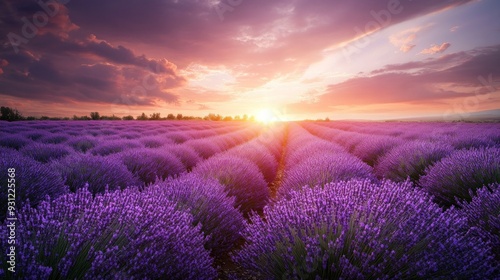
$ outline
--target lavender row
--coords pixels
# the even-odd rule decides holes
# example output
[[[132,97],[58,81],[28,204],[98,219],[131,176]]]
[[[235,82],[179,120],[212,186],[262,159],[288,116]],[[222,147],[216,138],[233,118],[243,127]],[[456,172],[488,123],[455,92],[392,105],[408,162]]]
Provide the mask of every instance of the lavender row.
[[[284,178],[278,191],[278,198],[284,197],[293,190],[298,190],[304,186],[308,186],[323,185],[331,182],[353,178],[364,178],[375,179],[372,173],[372,168],[354,156],[348,153],[340,146],[334,143],[319,139],[311,134],[299,125],[291,125],[289,133],[289,140],[286,152],[286,161]]]
[[[405,279],[413,278],[434,279],[464,278],[469,279],[491,279],[498,275],[499,263],[495,262],[491,244],[479,237],[474,228],[470,229],[466,218],[454,209],[444,212],[432,200],[426,193],[417,189],[408,182],[398,183],[387,181],[380,183],[373,183],[368,180],[354,180],[345,182],[338,182],[291,192],[288,200],[281,200],[264,208],[264,217],[253,215],[243,234],[248,242],[241,250],[233,254],[233,260],[244,268],[247,273],[258,279]]]

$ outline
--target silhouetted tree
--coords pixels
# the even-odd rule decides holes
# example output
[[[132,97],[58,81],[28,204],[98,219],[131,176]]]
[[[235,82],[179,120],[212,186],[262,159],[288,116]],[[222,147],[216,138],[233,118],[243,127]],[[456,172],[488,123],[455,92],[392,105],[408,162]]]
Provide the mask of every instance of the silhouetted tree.
[[[234,119],[230,116],[227,116],[223,118],[223,121],[231,121]]]
[[[145,113],[142,113],[141,115],[137,117],[137,120],[148,120],[148,118]]]
[[[174,115],[175,114],[171,114],[171,113],[167,115],[167,120],[175,120],[176,119]]]
[[[103,120],[121,120],[121,118],[114,115],[114,114],[111,116],[101,116],[100,119]]]
[[[176,116],[177,120],[182,120],[183,119],[183,115],[181,114],[177,114],[177,118]]]
[[[160,113],[154,113],[152,114],[151,114],[149,119],[152,120],[160,120],[161,118]]]
[[[130,115],[122,117],[123,120],[134,120],[134,117]]]
[[[16,109],[13,109],[9,107],[5,107],[1,106],[0,109],[1,114],[0,119],[1,120],[11,121],[22,120],[24,119],[20,112]]]
[[[99,113],[97,112],[91,112],[90,115],[91,119],[94,120],[99,120],[101,118]]]

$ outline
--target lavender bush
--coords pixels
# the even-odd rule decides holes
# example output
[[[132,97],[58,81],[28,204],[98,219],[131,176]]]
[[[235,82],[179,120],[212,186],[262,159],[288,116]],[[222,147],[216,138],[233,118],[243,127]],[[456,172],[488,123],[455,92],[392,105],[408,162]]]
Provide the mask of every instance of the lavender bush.
[[[64,183],[63,179],[57,171],[50,167],[25,156],[18,152],[10,149],[2,149],[0,151],[2,156],[0,158],[0,184],[1,188],[0,195],[0,218],[2,221],[6,214],[7,206],[7,183],[9,178],[7,171],[10,167],[15,169],[16,202],[23,204],[29,199],[30,206],[35,206],[47,196],[54,198],[66,193],[68,190]]]
[[[124,187],[138,185],[138,180],[129,172],[124,164],[113,158],[108,157],[94,156],[86,154],[81,155],[75,155],[66,157],[52,164],[51,168],[60,172],[70,190],[74,192],[78,189],[84,187],[88,184],[89,190],[93,193],[103,193],[107,187],[111,190]]]
[[[63,133],[50,133],[52,134],[48,134],[37,140],[40,142],[50,144],[58,144],[66,142],[68,140],[69,136]]]
[[[125,165],[129,171],[137,177],[145,184],[149,184],[154,182],[158,179],[162,180],[175,175],[185,172],[185,168],[182,162],[174,155],[157,150],[142,148],[134,149],[128,150],[117,155],[117,156]]]
[[[174,144],[174,141],[169,138],[162,136],[147,136],[149,137],[144,137],[139,139],[139,140],[145,147],[150,148],[157,148],[170,144]]]
[[[397,183],[387,181],[377,184],[366,181],[353,180],[328,184],[323,187],[306,188],[299,192],[292,192],[289,200],[280,200],[276,204],[265,207],[263,217],[253,215],[243,234],[247,241],[243,248],[233,255],[233,260],[244,268],[246,272],[257,279],[450,279],[456,278],[467,279],[492,279],[498,264],[494,262],[490,247],[474,235],[469,234],[466,219],[454,211],[443,212],[424,192],[414,187],[409,182]]]
[[[43,202],[37,209],[25,208],[19,213],[19,223],[17,229],[18,250],[17,277],[24,279],[201,279],[215,279],[217,275],[215,270],[212,266],[213,260],[203,246],[205,240],[199,226],[194,227],[191,215],[177,210],[174,202],[150,192],[141,192],[132,189],[108,193],[94,197],[88,190],[80,190],[76,193],[63,196],[52,202]],[[1,259],[5,256],[7,242],[3,238]],[[3,224],[1,230],[2,236],[6,235],[6,228]],[[2,259],[2,267],[6,263]]]
[[[175,201],[178,209],[190,212],[193,216],[193,221],[194,225],[201,224],[201,229],[207,238],[205,248],[211,251],[212,255],[216,257],[221,257],[231,249],[241,237],[240,232],[243,228],[243,216],[235,207],[235,197],[228,197],[224,187],[215,180],[206,179],[196,176],[188,175],[175,179],[169,179],[164,182],[149,187],[144,191],[160,196],[165,196],[170,200]]]
[[[32,143],[33,142],[29,139],[28,139],[22,135],[18,134],[15,134],[11,135],[6,135],[8,136],[2,135],[0,138],[0,147],[10,148],[18,150],[30,143]]]
[[[143,146],[139,143],[140,142],[127,140],[120,139],[118,140],[109,140],[107,141],[105,140],[101,142],[95,147],[90,151],[93,155],[99,155],[104,156],[116,153],[118,153],[127,149],[136,148],[142,147]]]
[[[344,149],[340,146],[334,143],[321,139],[313,138],[312,140],[300,145],[300,142],[294,150],[290,148],[286,159],[286,163],[287,167],[292,167],[311,157],[314,157],[318,155],[327,153],[332,155],[335,154],[346,153]]]
[[[438,200],[446,205],[456,204],[456,199],[471,201],[471,193],[482,187],[494,183],[500,183],[500,148],[480,148],[482,149],[460,150],[455,152],[443,159],[427,170],[426,175],[420,179],[419,184],[427,191],[435,196]]]
[[[231,149],[226,153],[248,159],[257,165],[265,178],[266,182],[271,182],[275,179],[278,168],[278,163],[276,159],[267,148],[263,145],[256,142],[249,142]]]
[[[93,148],[97,145],[97,141],[98,140],[93,137],[87,136],[79,136],[71,138],[67,142],[67,144],[72,147],[75,151],[83,153],[85,153]]]
[[[74,151],[65,144],[53,144],[37,143],[33,143],[23,147],[20,151],[23,154],[39,162],[46,163],[52,160],[56,160],[71,154]]]
[[[23,136],[27,138],[35,141],[45,136],[47,134],[43,131],[35,130],[30,130],[32,131],[28,131],[21,133]]]
[[[394,137],[370,135],[366,137],[359,143],[358,143],[354,149],[353,154],[371,166],[374,166],[380,157],[384,155],[389,151],[396,146],[400,145],[404,142],[402,140]]]
[[[187,171],[191,171],[194,166],[199,162],[203,160],[202,159],[194,149],[190,146],[181,144],[182,145],[171,145],[165,146],[160,149],[162,149],[166,152],[176,155],[184,165]]]
[[[205,178],[212,178],[217,180],[227,189],[228,195],[236,197],[236,205],[246,217],[252,210],[260,211],[266,204],[269,199],[270,192],[266,182],[262,174],[254,163],[246,159],[229,155],[222,155],[216,156],[199,164],[193,169],[193,173],[201,176]]]
[[[435,143],[424,141],[413,141],[398,146],[389,151],[387,154],[381,157],[375,167],[375,172],[377,176],[393,180],[394,181],[405,181],[408,177],[413,181],[417,181],[424,173],[425,169],[449,154],[453,151],[452,147],[448,145],[439,143]]]
[[[500,184],[494,184],[478,189],[476,194],[469,203],[463,201],[459,202],[462,214],[466,216],[470,226],[473,227],[477,227],[481,229],[480,236],[485,240],[491,243],[494,249],[497,260],[500,261],[500,188]]]
[[[372,168],[357,158],[344,152],[345,153],[329,153],[317,154],[311,157],[305,158],[300,164],[296,165],[285,171],[284,179],[279,189],[277,194],[279,198],[285,197],[293,190],[299,190],[304,186],[308,186],[312,187],[318,185],[323,185],[328,183],[342,180],[346,180],[354,178],[367,178],[376,180],[372,174]]]
[[[214,141],[214,139],[208,138],[204,138],[202,139],[198,139],[190,140],[186,141],[183,145],[186,145],[194,149],[199,155],[201,158],[206,159],[222,151],[222,149],[217,142]]]
[[[164,135],[169,138],[176,143],[183,143],[188,140],[193,138],[186,133],[178,132],[170,132],[172,133],[168,133]]]

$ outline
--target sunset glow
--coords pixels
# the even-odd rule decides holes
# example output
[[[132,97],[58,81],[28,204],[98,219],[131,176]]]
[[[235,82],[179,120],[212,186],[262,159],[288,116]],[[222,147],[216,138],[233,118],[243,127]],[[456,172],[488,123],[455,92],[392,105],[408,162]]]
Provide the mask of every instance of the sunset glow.
[[[15,108],[27,115],[73,116],[87,114],[92,111],[118,116],[160,113],[163,117],[170,113],[201,117],[210,114],[229,116],[256,115],[263,106],[285,112],[286,119],[384,119],[429,116],[444,118],[445,113],[460,114],[499,109],[500,59],[500,3],[494,0],[420,1],[397,0],[377,1],[325,1],[321,0],[277,1],[193,1],[102,1],[51,1],[7,0],[0,3],[0,34],[0,97],[2,105]]]
[[[271,123],[279,120],[277,115],[270,109],[261,109],[257,114],[255,117],[257,119],[255,120],[264,124],[269,124]]]

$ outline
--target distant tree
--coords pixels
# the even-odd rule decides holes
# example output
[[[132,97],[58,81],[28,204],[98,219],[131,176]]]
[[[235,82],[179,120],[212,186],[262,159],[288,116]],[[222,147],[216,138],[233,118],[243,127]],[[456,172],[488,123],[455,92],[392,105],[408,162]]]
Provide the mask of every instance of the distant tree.
[[[111,116],[101,116],[100,119],[103,120],[121,120],[121,118],[114,115],[114,114]]]
[[[100,114],[97,112],[92,112],[91,111],[90,116],[92,120],[97,120],[101,119]]]
[[[148,120],[148,118],[145,113],[142,113],[141,115],[137,117],[137,120]]]
[[[25,119],[29,121],[36,120],[37,118],[33,116],[29,116]]]
[[[177,120],[182,120],[183,119],[183,115],[181,114],[177,114],[177,118],[176,116]]]
[[[253,116],[250,116],[248,120],[251,121],[255,121],[255,116],[251,115]]]
[[[83,116],[79,117],[75,115],[73,116],[73,120],[91,120],[91,118],[87,116]],[[53,120],[56,118],[43,117],[40,119],[45,119],[43,118]]]
[[[241,121],[241,117],[238,115],[237,114],[234,118],[235,121]]]
[[[151,114],[149,119],[152,120],[160,120],[161,118],[160,113],[154,113],[152,114]]]
[[[13,121],[22,120],[24,119],[20,112],[16,109],[13,109],[9,107],[3,107],[3,105],[0,109],[1,114],[0,119],[0,120]]]
[[[327,122],[331,121],[330,120],[327,116],[324,121]]]
[[[223,118],[223,121],[231,121],[234,119],[230,116],[227,116]]]
[[[174,120],[177,118],[173,115],[175,114],[171,114],[171,113],[167,115],[167,120]]]
[[[248,115],[246,114],[244,114],[242,119],[243,121],[247,121],[248,119]]]
[[[122,117],[123,120],[134,120],[134,117],[130,115]]]
[[[212,121],[219,121],[223,118],[218,114],[215,114],[211,113],[208,115],[208,119]]]
[[[51,119],[47,116],[42,116],[41,115],[40,120],[48,120]],[[74,120],[75,118],[78,119],[78,118],[75,114],[73,117]]]

